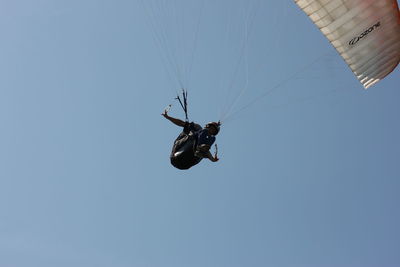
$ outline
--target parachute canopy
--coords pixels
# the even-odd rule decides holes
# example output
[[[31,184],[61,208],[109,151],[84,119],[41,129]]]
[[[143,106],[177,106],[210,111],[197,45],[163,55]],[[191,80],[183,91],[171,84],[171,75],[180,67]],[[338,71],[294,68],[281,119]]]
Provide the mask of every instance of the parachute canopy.
[[[364,87],[368,88],[386,76],[395,69],[400,60],[400,14],[396,0],[295,0],[296,4],[302,9],[319,28],[347,63]]]

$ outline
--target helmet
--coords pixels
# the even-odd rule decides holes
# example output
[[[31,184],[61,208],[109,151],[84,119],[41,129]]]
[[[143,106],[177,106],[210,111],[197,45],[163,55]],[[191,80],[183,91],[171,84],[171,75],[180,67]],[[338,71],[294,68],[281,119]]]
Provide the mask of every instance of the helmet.
[[[219,122],[210,122],[206,124],[205,128],[207,128],[214,127],[216,130],[215,136],[216,135],[219,133],[220,129],[220,127],[221,123]]]

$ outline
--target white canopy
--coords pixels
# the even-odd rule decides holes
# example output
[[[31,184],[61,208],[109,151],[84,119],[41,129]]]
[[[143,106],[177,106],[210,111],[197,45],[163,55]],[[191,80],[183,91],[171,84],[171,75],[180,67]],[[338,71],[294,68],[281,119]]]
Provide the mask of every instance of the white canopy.
[[[364,87],[368,88],[386,76],[395,69],[400,60],[400,14],[396,0],[295,0],[296,4],[302,9],[319,28],[323,34],[327,37],[352,70]]]

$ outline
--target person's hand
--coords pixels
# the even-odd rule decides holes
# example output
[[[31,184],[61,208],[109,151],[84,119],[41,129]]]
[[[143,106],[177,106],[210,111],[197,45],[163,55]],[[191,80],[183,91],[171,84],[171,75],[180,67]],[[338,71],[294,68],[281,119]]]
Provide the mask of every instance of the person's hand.
[[[215,145],[215,149],[214,160],[217,161],[219,160],[218,155],[217,157],[218,151],[218,147],[216,143]]]
[[[218,147],[216,143],[215,145],[215,149],[214,158],[214,162],[218,161],[219,159],[217,155],[218,153]]]
[[[163,113],[161,115],[165,117],[166,118],[170,117],[168,116],[168,112],[171,107],[171,103],[170,105],[168,105],[167,109],[166,107]]]

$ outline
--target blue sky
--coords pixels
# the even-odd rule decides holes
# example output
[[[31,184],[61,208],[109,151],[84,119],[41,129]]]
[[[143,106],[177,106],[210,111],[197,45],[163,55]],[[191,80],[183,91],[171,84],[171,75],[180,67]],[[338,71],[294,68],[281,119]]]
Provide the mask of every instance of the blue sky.
[[[162,60],[163,51],[153,39],[154,32],[147,22],[149,18],[140,1],[48,1],[0,1],[0,159],[0,266],[14,267],[79,266],[85,267],[172,266],[266,266],[283,267],[306,266],[386,267],[399,266],[400,215],[398,211],[400,178],[399,69],[373,87],[366,91],[318,30],[292,1],[207,1],[202,12],[189,83],[190,119],[202,124],[219,118],[226,102],[229,107],[244,88],[217,138],[220,160],[217,164],[205,161],[187,171],[178,171],[168,163],[172,143],[180,130],[159,115],[172,102],[171,115],[183,118],[183,114],[173,97],[178,87],[167,73],[168,67]],[[182,18],[187,24],[183,30],[187,47],[193,47],[190,43],[199,13],[199,2],[187,1],[185,5],[176,4],[177,12],[188,10]],[[248,40],[243,42],[246,8],[249,4],[257,10],[248,22]],[[180,40],[172,31],[170,30],[173,49]],[[190,60],[190,50],[176,53]],[[158,21],[164,23],[168,19],[160,17]]]

